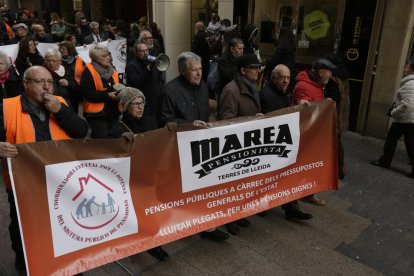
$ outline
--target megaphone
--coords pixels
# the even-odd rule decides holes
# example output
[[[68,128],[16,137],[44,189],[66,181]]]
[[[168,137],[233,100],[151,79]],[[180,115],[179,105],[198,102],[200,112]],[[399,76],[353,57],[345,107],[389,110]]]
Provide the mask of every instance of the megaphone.
[[[170,60],[168,56],[164,54],[161,54],[157,57],[149,55],[147,57],[147,61],[149,62],[150,66],[155,66],[157,69],[158,70],[162,72],[167,70],[168,69],[170,64]]]

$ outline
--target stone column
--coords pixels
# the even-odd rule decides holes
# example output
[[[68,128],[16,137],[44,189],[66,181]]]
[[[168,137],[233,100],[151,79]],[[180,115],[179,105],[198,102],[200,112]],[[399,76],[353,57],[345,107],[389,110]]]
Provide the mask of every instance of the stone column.
[[[386,114],[393,101],[394,96],[399,86],[410,45],[414,22],[414,2],[403,0],[387,0],[383,24],[379,46],[377,62],[375,68],[376,72],[372,86],[370,87],[371,95],[368,105],[369,106],[366,121],[365,133],[377,137],[384,138],[390,121]],[[374,50],[376,46],[371,43],[370,48],[370,54],[375,54]],[[362,100],[360,110],[365,108]],[[364,87],[364,93],[370,93]],[[365,119],[360,117],[359,121]],[[367,68],[367,72],[371,69]]]
[[[169,56],[171,64],[167,72],[167,81],[168,81],[178,76],[177,57],[182,52],[191,50],[191,41],[192,37],[191,30],[191,0],[153,0],[153,17],[158,26],[161,30],[164,40],[167,55]]]

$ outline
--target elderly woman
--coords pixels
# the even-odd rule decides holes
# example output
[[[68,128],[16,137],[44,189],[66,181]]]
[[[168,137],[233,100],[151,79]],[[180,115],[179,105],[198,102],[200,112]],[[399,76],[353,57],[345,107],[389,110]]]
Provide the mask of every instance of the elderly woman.
[[[78,84],[80,84],[80,80],[84,69],[85,69],[85,63],[80,56],[79,56],[73,43],[65,40],[59,43],[59,50],[62,56],[62,64],[69,73],[69,75],[73,77]]]
[[[145,101],[145,97],[143,93],[139,90],[135,88],[130,87],[126,87],[119,93],[119,98],[122,109],[122,119],[118,123],[114,125],[108,137],[114,138],[121,137],[122,133],[129,132],[136,134],[156,129],[158,128],[158,124],[155,117],[149,116],[144,116]]]
[[[26,70],[28,68],[34,65],[39,65],[39,66],[43,65],[44,61],[43,57],[42,56],[39,52],[36,46],[36,43],[34,39],[29,37],[26,37],[22,38],[19,44],[19,48],[17,56],[15,62],[18,73],[22,76]]]
[[[0,90],[1,88],[0,100],[20,95],[22,93],[23,89],[22,81],[21,77],[17,73],[15,69],[11,64],[10,57],[4,52],[0,51]]]
[[[61,63],[62,56],[58,49],[47,49],[44,55],[45,59],[44,66],[51,74],[54,80],[54,91],[55,95],[61,96],[69,101],[72,107],[77,114],[78,108],[79,100],[81,97],[80,86],[75,80],[74,76],[69,73]]]
[[[126,87],[119,93],[119,99],[123,112],[121,121],[114,125],[108,136],[110,138],[117,138],[122,136],[122,134],[127,133],[137,134],[148,131],[153,130],[158,128],[158,123],[154,117],[144,115],[145,101],[145,96],[140,90],[130,87]],[[151,255],[161,261],[165,261],[169,258],[169,254],[166,252],[159,246],[146,251]]]
[[[118,99],[117,92],[114,88],[115,84],[119,83],[119,77],[111,62],[111,57],[107,48],[99,44],[95,44],[90,48],[89,53],[91,59],[91,63],[87,64],[85,69],[82,74],[80,85],[83,93],[83,107],[84,115],[90,125],[92,132],[91,134],[92,138],[106,138],[109,132],[118,121],[118,117],[120,113],[118,107]]]

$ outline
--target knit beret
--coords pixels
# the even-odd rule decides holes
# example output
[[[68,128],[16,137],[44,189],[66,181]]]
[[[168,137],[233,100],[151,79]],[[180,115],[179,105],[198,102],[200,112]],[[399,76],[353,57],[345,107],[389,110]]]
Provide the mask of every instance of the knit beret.
[[[131,87],[127,87],[123,88],[119,95],[119,99],[122,109],[123,112],[125,112],[129,105],[131,101],[135,100],[133,99],[142,98],[145,102],[145,97],[143,93],[139,90],[135,88]]]

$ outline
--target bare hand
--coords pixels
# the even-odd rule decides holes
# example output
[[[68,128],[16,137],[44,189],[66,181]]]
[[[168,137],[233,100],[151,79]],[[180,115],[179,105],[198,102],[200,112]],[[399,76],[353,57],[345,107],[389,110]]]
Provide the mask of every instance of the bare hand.
[[[113,100],[118,100],[118,96],[117,92],[110,92],[109,94],[108,92],[108,96]]]
[[[54,95],[46,93],[44,93],[43,96],[43,104],[46,109],[52,113],[57,113],[61,108],[61,103]]]
[[[259,112],[260,113],[256,113],[255,116],[264,116],[264,114]]]
[[[11,157],[15,157],[18,153],[17,147],[16,146],[11,144],[7,142],[0,142],[0,157],[5,158]]]
[[[207,126],[209,125],[205,122],[201,120],[194,120],[193,125],[196,126]]]
[[[299,99],[298,104],[306,104],[308,107],[310,104],[311,103],[307,100],[300,100]]]
[[[127,142],[133,142],[135,139],[135,134],[131,132],[125,132],[120,136],[123,137],[125,139],[126,139]]]
[[[68,80],[64,79],[60,79],[59,82],[60,85],[63,86],[68,86],[69,84]]]
[[[177,122],[173,121],[166,123],[165,127],[167,127],[169,131],[175,131],[175,130],[177,126]]]

